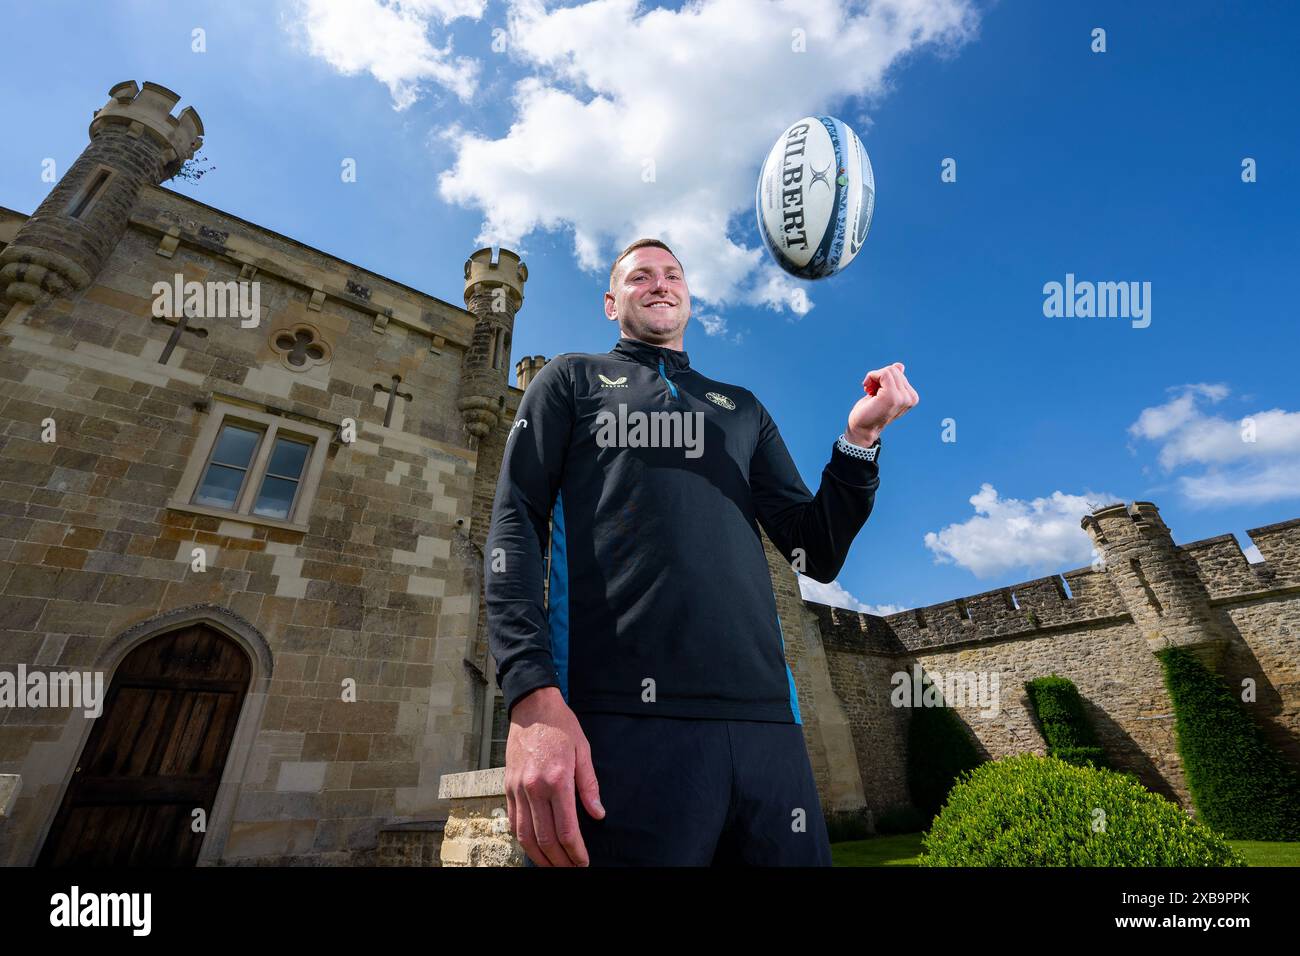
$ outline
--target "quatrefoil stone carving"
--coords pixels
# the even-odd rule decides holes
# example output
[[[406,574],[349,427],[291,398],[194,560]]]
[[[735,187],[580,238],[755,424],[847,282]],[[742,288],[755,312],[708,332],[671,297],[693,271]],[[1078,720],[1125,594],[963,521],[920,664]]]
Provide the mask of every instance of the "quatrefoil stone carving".
[[[331,358],[331,351],[327,343],[323,341],[318,330],[309,324],[301,323],[285,329],[276,330],[271,337],[272,348],[278,355],[282,364],[291,371],[305,371],[311,368],[328,363]]]

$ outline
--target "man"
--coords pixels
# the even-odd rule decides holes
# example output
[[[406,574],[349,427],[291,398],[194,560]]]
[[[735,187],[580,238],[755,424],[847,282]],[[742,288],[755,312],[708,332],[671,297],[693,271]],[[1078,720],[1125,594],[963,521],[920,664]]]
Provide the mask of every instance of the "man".
[[[504,452],[485,557],[485,590],[490,643],[510,720],[506,760],[507,809],[511,828],[533,865],[830,865],[829,843],[810,766],[759,526],[796,569],[823,583],[834,580],[874,503],[880,431],[919,401],[898,363],[869,373],[814,497],[809,494],[768,412],[749,390],[706,377],[691,366],[682,344],[691,304],[683,269],[669,248],[658,240],[638,240],[616,258],[603,307],[623,333],[609,354],[559,354],[528,385]],[[548,520],[552,515],[549,593],[543,598]]]

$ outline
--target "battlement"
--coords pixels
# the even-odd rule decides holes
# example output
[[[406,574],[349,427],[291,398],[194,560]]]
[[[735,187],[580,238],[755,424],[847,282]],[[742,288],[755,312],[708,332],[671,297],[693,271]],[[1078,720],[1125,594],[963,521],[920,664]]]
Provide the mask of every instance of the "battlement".
[[[872,654],[892,656],[902,653],[906,649],[882,617],[833,606],[805,600],[804,605],[817,619],[824,647],[829,650],[837,650],[860,654]]]
[[[516,387],[522,390],[526,389],[535,376],[547,362],[546,356],[537,355],[523,357],[516,364]]]
[[[503,247],[499,249],[497,258],[494,262],[492,247],[484,247],[471,254],[464,267],[464,295],[467,308],[474,294],[482,291],[483,287],[505,287],[510,291],[516,312],[522,306],[524,289],[528,276],[527,266],[516,253]]]
[[[1030,634],[1059,626],[1123,618],[1127,613],[1118,590],[1105,574],[1087,567],[1036,579],[882,617],[833,607],[824,612],[812,602],[804,602],[823,623],[823,636],[838,648],[869,652],[893,648],[892,653]],[[889,636],[887,640],[873,633],[873,622],[879,622]]]
[[[1031,636],[1062,627],[1131,619],[1131,614],[1113,577],[1103,569],[1084,567],[881,617],[808,601],[804,604],[818,619],[827,648],[862,653],[903,653],[962,643]],[[1248,531],[1266,561],[1251,565],[1234,535],[1228,534],[1173,547],[1185,575],[1197,577],[1212,600],[1244,595],[1259,595],[1300,585],[1300,522],[1298,518]],[[1091,533],[1104,549],[1109,544],[1130,544],[1141,537],[1169,533],[1154,504],[1149,502],[1135,502],[1131,507],[1123,504],[1106,505],[1083,519],[1084,528],[1095,520]]]
[[[1186,558],[1213,600],[1256,594],[1275,589],[1300,585],[1300,518],[1247,530],[1264,560],[1255,564],[1248,561],[1235,535],[1226,534],[1181,545],[1177,548]]]
[[[1282,585],[1300,585],[1300,517],[1286,521],[1246,530],[1271,572],[1273,582]]]
[[[186,107],[177,118],[170,113],[180,99],[179,95],[158,84],[146,82],[142,88],[134,81],[123,81],[109,90],[109,102],[94,114],[89,130],[91,140],[107,126],[116,125],[139,128],[163,149],[165,164],[170,171],[178,167],[201,147],[204,128],[198,113],[191,107]]]
[[[1170,535],[1169,529],[1160,515],[1158,507],[1150,501],[1135,501],[1131,504],[1115,503],[1101,507],[1081,519],[1081,527],[1090,534],[1100,546],[1122,540],[1131,540],[1139,537],[1157,534]]]

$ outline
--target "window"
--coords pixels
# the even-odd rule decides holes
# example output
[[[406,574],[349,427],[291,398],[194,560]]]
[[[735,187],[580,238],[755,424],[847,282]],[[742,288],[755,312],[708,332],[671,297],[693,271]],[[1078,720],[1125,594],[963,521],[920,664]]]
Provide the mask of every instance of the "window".
[[[193,499],[195,503],[230,509],[234,507],[262,435],[259,431],[226,423],[222,429],[207,469],[207,473]]]
[[[224,517],[305,531],[307,516],[334,433],[328,428],[307,424],[214,399],[197,441],[193,457],[169,506],[177,510]]]
[[[502,328],[498,328],[493,332],[492,351],[491,353],[492,357],[491,365],[493,369],[500,369],[504,360],[505,348],[505,330]]]
[[[506,750],[509,728],[504,699],[500,694],[494,694],[494,702],[492,714],[491,743],[489,761],[489,767],[493,768],[506,766]]]
[[[100,165],[87,183],[81,190],[74,199],[68,210],[68,217],[75,219],[81,219],[102,193],[104,188],[112,177],[112,170]]]
[[[305,442],[279,436],[275,442],[271,457],[253,513],[276,518],[288,518],[311,446]]]

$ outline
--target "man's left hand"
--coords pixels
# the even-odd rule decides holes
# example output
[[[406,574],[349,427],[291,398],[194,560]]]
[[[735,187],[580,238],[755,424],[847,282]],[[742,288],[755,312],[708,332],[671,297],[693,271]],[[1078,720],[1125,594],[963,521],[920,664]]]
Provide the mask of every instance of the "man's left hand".
[[[903,363],[897,362],[886,367],[869,372],[862,384],[866,395],[858,401],[850,412],[845,437],[851,443],[867,447],[874,444],[885,426],[907,412],[919,402],[919,396],[905,376]]]

